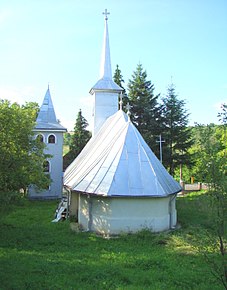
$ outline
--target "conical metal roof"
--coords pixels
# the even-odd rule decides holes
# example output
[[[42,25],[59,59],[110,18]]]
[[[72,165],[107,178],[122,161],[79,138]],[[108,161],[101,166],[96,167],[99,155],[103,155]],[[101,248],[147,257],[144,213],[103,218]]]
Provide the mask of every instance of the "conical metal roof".
[[[128,116],[120,110],[112,116],[109,117],[97,134],[90,140],[80,154],[66,170],[64,176],[64,185],[72,190],[86,193],[107,196],[140,196],[163,197],[181,191],[181,187],[172,177],[163,166],[146,143],[139,132],[131,122]]]
[[[55,130],[66,131],[66,127],[65,129],[57,120],[51,97],[50,93],[49,86],[48,87],[43,102],[40,108],[40,109],[36,122],[37,123],[35,127],[35,129],[40,130],[48,130],[46,129]]]
[[[104,16],[105,14],[105,24],[104,31],[103,46],[101,58],[100,73],[100,78],[97,83],[93,86],[89,93],[93,94],[95,90],[96,91],[110,91],[119,92],[123,90],[119,85],[115,83],[112,79],[111,59],[110,54],[109,36],[108,29],[108,21],[107,23],[108,18],[107,15],[109,14],[105,8]]]

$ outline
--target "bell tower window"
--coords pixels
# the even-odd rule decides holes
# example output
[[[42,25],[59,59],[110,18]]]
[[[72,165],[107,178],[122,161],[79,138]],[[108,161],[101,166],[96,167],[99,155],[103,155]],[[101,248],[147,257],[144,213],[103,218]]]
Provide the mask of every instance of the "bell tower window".
[[[46,160],[45,160],[43,164],[43,171],[47,173],[50,172],[50,162]]]
[[[54,144],[55,142],[56,144],[56,139],[55,135],[51,134],[52,135],[49,135],[48,139],[48,143]]]
[[[44,142],[44,136],[42,134],[38,134],[36,138],[36,139],[42,143]]]

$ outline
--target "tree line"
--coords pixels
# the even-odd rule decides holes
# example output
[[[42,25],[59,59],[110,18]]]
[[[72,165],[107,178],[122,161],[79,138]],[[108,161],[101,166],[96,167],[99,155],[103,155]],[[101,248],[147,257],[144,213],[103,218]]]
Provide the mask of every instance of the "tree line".
[[[142,135],[149,146],[159,159],[162,159],[163,164],[171,174],[178,180],[183,179],[187,182],[191,182],[191,176],[195,181],[208,182],[207,167],[203,164],[208,164],[209,151],[205,157],[204,147],[208,139],[207,135],[211,134],[210,139],[218,141],[226,139],[223,127],[223,122],[226,122],[225,115],[226,105],[224,104],[219,115],[220,121],[222,116],[222,125],[208,124],[210,125],[196,124],[193,127],[189,125],[189,113],[186,107],[186,101],[178,97],[175,86],[172,82],[167,88],[166,94],[162,97],[160,93],[155,93],[155,87],[150,80],[147,79],[147,72],[143,68],[142,64],[138,64],[136,68],[128,82],[127,89],[125,89],[123,76],[118,64],[113,75],[114,80],[123,90],[123,108],[126,112],[126,106],[129,102],[131,109],[131,119]],[[65,140],[69,147],[69,152],[66,157],[65,165],[69,165],[81,151],[91,137],[91,133],[87,130],[88,124],[87,120],[83,117],[81,109],[79,111],[75,123],[73,135],[69,134],[65,135]],[[221,148],[226,148],[227,144],[223,144],[219,146],[212,146],[218,150]]]
[[[147,74],[142,65],[138,64],[128,83],[127,90],[124,87],[124,80],[121,71],[117,65],[114,75],[114,80],[123,90],[123,108],[129,101],[131,108],[131,119],[158,158],[160,158],[160,140],[162,147],[162,160],[164,165],[169,171],[173,175],[179,180],[179,169],[183,168],[183,178],[188,180],[193,175],[199,181],[206,181],[208,177],[209,156],[211,156],[211,152],[205,153],[204,147],[208,140],[213,143],[208,146],[209,150],[215,150],[219,157],[223,155],[218,151],[223,151],[226,146],[226,134],[223,129],[223,124],[219,126],[210,124],[209,126],[198,125],[192,128],[188,124],[188,120],[189,114],[185,106],[185,101],[178,98],[174,84],[169,85],[165,96],[161,97],[160,93],[155,93],[155,88],[151,81],[147,79]],[[0,100],[0,191],[18,190],[21,188],[25,188],[30,184],[37,184],[37,186],[44,186],[47,182],[48,176],[43,173],[43,163],[47,156],[43,152],[43,144],[34,139],[33,129],[39,108],[36,103],[27,103],[21,107],[15,103],[11,104],[8,100]],[[69,152],[64,158],[66,168],[81,151],[91,137],[91,133],[87,130],[88,124],[87,120],[83,117],[81,109],[77,115],[73,135],[66,133],[65,138],[69,145]],[[224,105],[219,117],[222,118],[222,123],[226,121],[226,107]],[[223,144],[219,144],[221,139]]]

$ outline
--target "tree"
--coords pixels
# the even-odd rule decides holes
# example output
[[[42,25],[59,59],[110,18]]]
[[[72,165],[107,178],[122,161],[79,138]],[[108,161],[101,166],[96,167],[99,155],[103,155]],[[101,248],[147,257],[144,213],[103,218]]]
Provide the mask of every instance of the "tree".
[[[217,163],[222,163],[225,152],[224,137],[224,133],[221,128],[222,127],[214,124],[204,125],[197,124],[195,128],[194,127],[195,144],[193,145],[193,149],[195,157],[195,165],[193,171],[195,176],[198,181],[204,182],[208,184],[213,188],[213,180],[218,179],[218,176],[214,177],[215,174],[220,174],[220,170],[216,170],[213,168],[219,167]]]
[[[81,109],[80,109],[77,116],[76,122],[74,128],[74,133],[72,137],[70,145],[70,149],[75,157],[79,155],[79,154],[82,150],[89,140],[91,136],[90,132],[87,130],[86,129],[88,126],[87,120],[82,116],[82,112]]]
[[[162,108],[162,135],[165,141],[163,144],[163,162],[165,166],[169,171],[171,175],[175,175],[174,174],[175,169],[183,164],[191,165],[191,158],[188,150],[193,144],[191,128],[188,125],[188,119],[189,115],[185,107],[185,101],[178,99],[175,91],[175,87],[172,83],[167,89],[167,95],[162,99],[163,103]]]
[[[16,103],[11,104],[8,100],[0,100],[0,192],[18,191],[23,188],[26,189],[28,185],[33,184],[40,188],[43,188],[49,185],[50,181],[49,177],[43,172],[43,164],[47,156],[43,153],[44,145],[39,140],[35,140],[33,131],[37,114],[38,106],[36,103],[26,103],[26,105],[21,106]]]
[[[123,85],[124,81],[123,77],[121,73],[121,69],[120,71],[119,66],[117,63],[113,78],[114,82],[120,86],[123,89],[122,93],[124,97],[126,95],[126,91]]]
[[[226,230],[227,228],[226,222],[227,218],[227,157],[226,153],[227,147],[225,130],[227,125],[225,112],[223,109],[222,115],[220,112],[219,117],[223,115],[223,125],[219,126],[212,124],[206,126],[202,125],[197,125],[197,137],[196,141],[197,145],[197,161],[196,165],[197,169],[197,174],[203,182],[209,185],[210,211],[212,218],[212,222],[209,227],[215,232],[215,239],[209,236],[209,242],[210,244],[208,249],[202,249],[206,260],[210,266],[212,272],[217,279],[227,289],[227,234]],[[216,257],[210,255],[210,248],[214,248],[212,250],[220,254]]]
[[[113,78],[115,83],[117,84],[123,89],[122,94],[122,106],[125,111],[125,109],[127,104],[129,100],[128,99],[126,91],[123,85],[124,81],[124,80],[118,65],[117,64],[116,68]]]
[[[154,86],[151,81],[147,80],[147,73],[143,68],[141,64],[138,64],[136,69],[132,75],[132,79],[129,80],[128,87],[128,96],[131,107],[131,119],[138,129],[147,143],[153,150],[158,156],[158,147],[156,141],[161,129],[160,124],[160,107],[158,101],[159,95],[154,95]]]
[[[76,121],[74,128],[74,132],[71,138],[69,146],[69,151],[64,157],[64,169],[66,169],[68,165],[70,165],[73,160],[77,157],[89,140],[91,136],[91,133],[86,129],[88,126],[87,120],[82,116],[82,112],[80,108],[77,116]]]

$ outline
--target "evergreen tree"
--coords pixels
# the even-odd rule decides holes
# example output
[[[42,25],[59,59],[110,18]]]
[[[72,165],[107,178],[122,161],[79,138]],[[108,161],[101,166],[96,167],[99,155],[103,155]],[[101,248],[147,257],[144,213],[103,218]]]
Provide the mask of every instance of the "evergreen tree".
[[[143,68],[141,64],[138,64],[136,70],[133,72],[132,77],[128,84],[128,96],[131,107],[131,119],[138,129],[147,143],[157,155],[159,154],[158,147],[157,142],[156,144],[157,137],[160,133],[160,115],[161,117],[160,108],[158,101],[159,95],[154,95],[154,86],[151,81],[147,80],[147,73]]]
[[[124,97],[126,95],[126,91],[123,85],[124,81],[123,77],[121,73],[121,69],[120,71],[119,66],[117,63],[116,68],[116,70],[115,70],[113,78],[114,82],[120,86],[123,90],[122,93]]]
[[[192,146],[193,142],[191,136],[191,130],[188,126],[188,119],[189,115],[185,107],[185,101],[178,99],[176,94],[174,85],[170,84],[167,90],[167,95],[162,99],[163,103],[162,110],[162,121],[163,129],[162,135],[165,141],[163,144],[163,162],[166,167],[169,171],[172,176],[176,168],[183,164],[191,165],[190,156],[188,149]]]
[[[91,136],[91,133],[87,130],[86,129],[88,125],[87,120],[82,116],[82,112],[80,108],[77,116],[76,121],[74,128],[74,132],[71,138],[69,147],[69,151],[64,157],[64,170],[69,165],[70,165],[73,160],[77,157],[89,140]]]
[[[87,120],[82,116],[82,112],[81,109],[80,109],[77,116],[76,122],[74,128],[74,133],[72,137],[70,145],[70,149],[75,157],[73,158],[77,157],[84,147],[90,138],[91,136],[90,132],[87,130],[86,129],[88,125]]]
[[[115,83],[117,84],[123,89],[122,94],[123,100],[122,98],[123,104],[123,108],[125,111],[125,108],[128,102],[128,98],[126,92],[126,91],[123,85],[124,81],[124,80],[118,65],[117,64],[116,68],[113,78]]]

